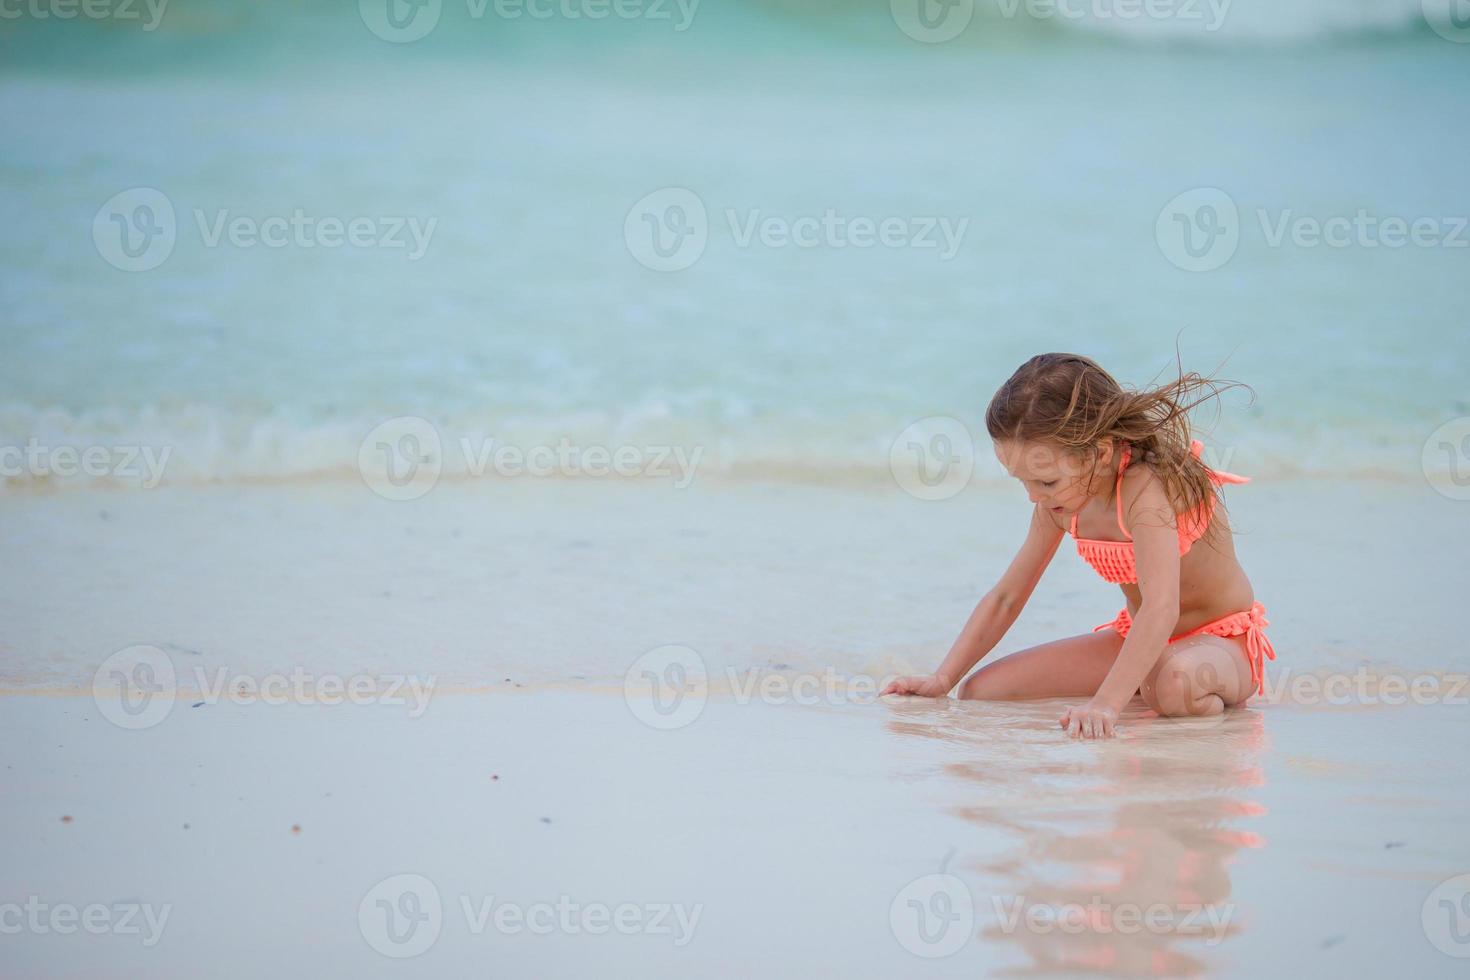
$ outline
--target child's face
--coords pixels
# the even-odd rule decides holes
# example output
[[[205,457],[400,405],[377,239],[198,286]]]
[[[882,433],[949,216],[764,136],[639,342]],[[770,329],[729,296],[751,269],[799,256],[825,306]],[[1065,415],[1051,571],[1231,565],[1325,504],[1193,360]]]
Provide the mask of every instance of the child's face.
[[[1031,501],[1059,515],[1076,514],[1093,495],[1088,489],[1093,467],[1091,462],[1078,452],[1043,442],[1016,442],[1007,440],[994,442],[995,455],[1010,475],[1021,481]],[[1099,458],[1099,465],[1107,461]]]

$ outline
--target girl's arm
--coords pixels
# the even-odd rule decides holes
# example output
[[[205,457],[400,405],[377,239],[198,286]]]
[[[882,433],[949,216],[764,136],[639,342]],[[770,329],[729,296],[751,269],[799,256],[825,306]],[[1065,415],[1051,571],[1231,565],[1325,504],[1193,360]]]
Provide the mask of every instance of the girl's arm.
[[[1069,710],[1061,719],[1069,734],[1110,735],[1117,717],[1161,656],[1179,618],[1180,564],[1176,518],[1160,481],[1150,476],[1138,491],[1132,505],[1127,507],[1129,530],[1133,538],[1141,601],[1117,658],[1094,697],[1080,708]]]
[[[1008,568],[994,587],[980,600],[935,675],[898,678],[885,687],[883,695],[894,693],[939,696],[947,694],[1004,635],[1020,613],[1056,552],[1064,532],[1038,506],[1034,511],[1026,539]]]

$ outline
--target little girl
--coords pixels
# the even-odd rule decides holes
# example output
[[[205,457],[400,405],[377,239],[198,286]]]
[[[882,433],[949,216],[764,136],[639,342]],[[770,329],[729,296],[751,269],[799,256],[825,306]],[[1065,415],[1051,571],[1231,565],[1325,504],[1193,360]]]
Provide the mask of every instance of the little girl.
[[[1107,581],[1120,585],[1127,604],[1113,621],[1087,633],[1042,644],[987,665],[962,683],[960,697],[969,699],[1090,698],[1062,715],[1059,723],[1073,737],[1112,737],[1121,710],[1137,692],[1159,716],[1214,715],[1263,689],[1263,662],[1276,656],[1263,631],[1268,622],[1237,557],[1216,487],[1248,480],[1207,468],[1200,459],[1201,443],[1191,440],[1186,413],[1226,386],[1192,373],[1155,390],[1126,391],[1094,361],[1078,355],[1051,352],[1031,358],[999,389],[987,409],[986,426],[1001,464],[1024,485],[1034,508],[1026,540],[998,583],[982,598],[935,675],[897,678],[882,693],[943,697],[1002,638],[1022,610],[1067,532],[1075,538],[1079,555]]]

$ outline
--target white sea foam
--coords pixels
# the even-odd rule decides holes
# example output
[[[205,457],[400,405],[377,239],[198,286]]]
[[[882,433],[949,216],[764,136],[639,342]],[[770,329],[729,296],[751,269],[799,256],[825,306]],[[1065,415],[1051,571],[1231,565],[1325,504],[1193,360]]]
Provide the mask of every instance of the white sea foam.
[[[682,458],[692,471],[684,485],[698,478],[891,485],[914,473],[930,473],[946,461],[927,454],[938,451],[974,466],[970,481],[995,484],[1010,480],[994,458],[981,419],[957,420],[959,436],[941,447],[893,448],[911,420],[804,420],[745,419],[720,423],[641,409],[618,416],[593,411],[563,416],[364,416],[307,421],[276,413],[254,416],[197,405],[173,410],[101,411],[77,415],[13,405],[0,407],[0,488],[60,488],[99,485],[140,489],[203,483],[361,480],[376,468],[422,460],[433,467],[435,479],[669,476]],[[1212,466],[1262,479],[1305,477],[1361,477],[1397,480],[1453,479],[1470,467],[1451,439],[1445,452],[1425,444],[1437,426],[1427,419],[1421,431],[1364,428],[1350,433],[1327,425],[1294,431],[1237,425],[1211,435],[1205,458]],[[579,461],[590,449],[595,457],[625,452],[625,472],[595,464],[590,473]],[[524,465],[527,453],[544,458],[544,464]],[[651,469],[655,455],[668,465]],[[414,443],[397,442],[405,431]]]
[[[1426,27],[1424,7],[1420,0],[1039,0],[980,0],[983,5],[1017,6],[1034,19],[1084,33],[1152,43],[1303,45],[1310,42],[1364,38],[1401,33]]]

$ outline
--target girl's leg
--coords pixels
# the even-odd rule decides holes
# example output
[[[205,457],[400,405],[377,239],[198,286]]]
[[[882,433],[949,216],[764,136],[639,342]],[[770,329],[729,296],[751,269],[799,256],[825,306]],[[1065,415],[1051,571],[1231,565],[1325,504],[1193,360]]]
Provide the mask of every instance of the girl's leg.
[[[1144,682],[1140,690],[1147,704],[1159,715],[1168,717],[1214,715],[1246,700],[1255,692],[1244,637],[1221,637],[1201,634],[1171,643]]]
[[[1096,693],[1119,653],[1124,639],[1110,629],[1061,639],[1026,649],[985,665],[960,685],[959,697],[963,699],[1010,700],[1063,697],[1090,697]]]

